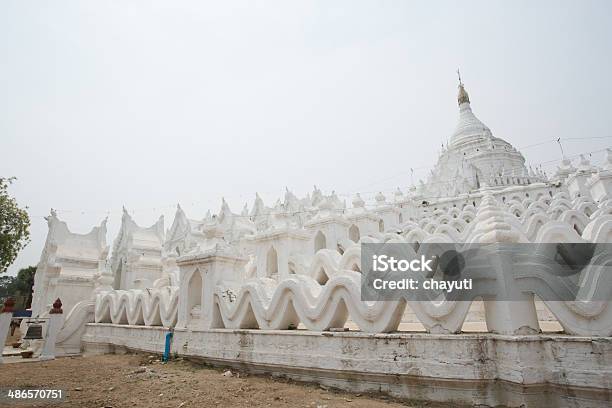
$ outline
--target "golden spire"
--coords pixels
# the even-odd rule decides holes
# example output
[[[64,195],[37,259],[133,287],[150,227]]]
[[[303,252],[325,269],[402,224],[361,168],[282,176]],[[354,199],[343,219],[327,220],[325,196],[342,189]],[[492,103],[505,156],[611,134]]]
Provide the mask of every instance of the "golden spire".
[[[457,71],[459,82],[458,104],[460,105],[464,103],[468,103],[470,102],[468,93],[465,89],[460,76],[460,73],[459,68]]]

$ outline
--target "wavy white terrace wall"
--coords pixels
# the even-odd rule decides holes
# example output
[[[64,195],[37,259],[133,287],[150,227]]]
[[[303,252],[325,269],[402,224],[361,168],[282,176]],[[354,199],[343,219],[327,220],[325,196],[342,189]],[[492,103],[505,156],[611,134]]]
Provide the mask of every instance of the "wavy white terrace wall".
[[[348,239],[343,242],[343,250],[319,249],[312,255],[310,242],[315,243],[324,234],[322,230],[312,231],[314,238],[308,242],[302,230],[257,233],[250,236],[244,246],[253,249],[255,254],[246,259],[239,246],[218,240],[219,230],[216,226],[215,244],[187,254],[177,259],[180,270],[179,287],[169,286],[127,291],[102,292],[96,300],[96,321],[137,324],[178,320],[178,327],[285,329],[302,325],[311,330],[325,330],[332,327],[341,327],[349,322],[364,332],[388,332],[397,330],[408,307],[413,314],[412,321],[421,323],[427,331],[437,333],[455,333],[461,331],[470,310],[470,302],[386,302],[362,302],[360,298],[360,245]],[[544,196],[536,201],[511,199],[500,204],[490,192],[485,194],[477,209],[465,208],[434,211],[432,215],[420,220],[420,225],[408,224],[404,232],[360,237],[360,242],[404,242],[417,246],[430,242],[612,242],[611,200],[595,203],[581,196],[571,201],[561,192],[550,199]],[[546,301],[540,308],[540,315],[549,310],[568,334],[607,336],[612,335],[612,309],[607,302],[578,303]],[[508,334],[541,331],[533,296],[541,293],[526,294],[523,302],[484,302],[484,317],[488,331]],[[612,287],[611,274],[592,269],[583,271],[582,280],[599,279],[597,290],[609,293]],[[327,227],[339,230],[342,225],[347,227],[347,235],[353,224],[347,226],[327,217]],[[176,315],[161,315],[176,311]]]
[[[311,381],[356,392],[381,392],[413,400],[449,403],[453,406],[485,404],[489,406],[538,406],[573,407],[577,406],[606,407],[611,397],[612,359],[612,343],[607,339],[559,336],[506,336],[486,334],[476,335],[380,334],[291,331],[232,330],[224,329],[198,331],[176,329],[171,351],[212,364],[230,366],[256,372],[284,375],[298,380]],[[123,326],[108,324],[88,324],[83,337],[84,348],[87,353],[119,352],[127,349],[159,353],[163,351],[166,328]]]
[[[408,304],[415,317],[429,333],[460,333],[473,302],[408,302],[404,301],[362,302],[360,296],[360,274],[338,266],[332,257],[325,257],[326,250],[320,250],[313,272],[323,268],[332,276],[322,286],[317,280],[307,276],[294,275],[280,281],[267,278],[253,278],[242,282],[237,279],[246,260],[221,253],[204,254],[180,260],[181,284],[179,289],[168,287],[149,290],[117,291],[98,294],[95,315],[96,322],[105,322],[154,325],[172,321],[177,317],[177,328],[258,328],[268,330],[291,329],[301,325],[309,330],[318,331],[345,326],[349,321],[361,331],[373,333],[397,331]],[[545,301],[545,306],[554,314],[566,333],[578,335],[605,336],[612,334],[612,311],[608,302],[577,303],[573,302]],[[489,332],[511,334],[536,333],[541,331],[533,294],[525,294],[523,301],[484,302],[484,315]],[[340,265],[350,265],[353,254],[347,250],[340,260]],[[602,290],[611,286],[605,279],[601,284]]]

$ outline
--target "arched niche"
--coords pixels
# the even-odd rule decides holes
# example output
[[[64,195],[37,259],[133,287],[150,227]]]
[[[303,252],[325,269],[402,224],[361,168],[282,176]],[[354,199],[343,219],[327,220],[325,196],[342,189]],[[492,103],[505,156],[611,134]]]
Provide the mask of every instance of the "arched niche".
[[[117,270],[115,272],[114,276],[113,289],[117,290],[121,289],[121,285],[123,266],[123,260],[120,260],[118,264]]]
[[[314,245],[314,251],[315,253],[322,249],[328,248],[327,247],[325,234],[321,231],[318,231],[316,235],[315,234]]]
[[[266,276],[270,278],[277,278],[279,269],[278,264],[278,255],[276,250],[272,245],[268,251],[266,258]]]
[[[351,225],[348,232],[349,238],[352,241],[356,243],[359,242],[360,238],[360,233],[359,229],[355,224]]]
[[[189,280],[188,287],[187,302],[188,324],[193,324],[199,322],[202,316],[202,277],[200,271],[196,269]]]

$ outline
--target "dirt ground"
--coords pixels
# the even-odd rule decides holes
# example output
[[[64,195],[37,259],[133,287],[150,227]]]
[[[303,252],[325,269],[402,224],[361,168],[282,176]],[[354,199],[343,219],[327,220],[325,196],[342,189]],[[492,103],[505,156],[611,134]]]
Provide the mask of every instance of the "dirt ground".
[[[212,368],[179,359],[166,364],[159,363],[158,356],[127,354],[64,358],[42,362],[28,362],[4,364],[0,378],[0,389],[30,388],[63,389],[68,393],[64,402],[45,405],[40,402],[25,404],[11,404],[11,406],[112,407],[171,407],[175,408],[202,407],[303,407],[322,408],[343,407],[366,408],[386,408],[406,406],[397,401],[392,401],[383,397],[337,392],[314,385],[297,383],[287,380],[261,376],[254,376],[232,370],[232,376],[224,375],[225,370]]]

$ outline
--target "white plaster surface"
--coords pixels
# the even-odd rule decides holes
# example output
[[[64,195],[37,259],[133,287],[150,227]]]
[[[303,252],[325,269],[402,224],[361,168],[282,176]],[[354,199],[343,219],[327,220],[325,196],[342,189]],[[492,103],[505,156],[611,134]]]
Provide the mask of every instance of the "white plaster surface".
[[[605,407],[611,397],[612,361],[612,340],[608,338],[573,337],[561,335],[508,336],[489,334],[440,335],[407,333],[386,334],[342,333],[304,331],[275,331],[218,329],[201,331],[175,330],[172,350],[180,355],[195,357],[209,363],[239,367],[256,372],[266,372],[360,392],[382,391],[401,398],[424,401],[452,402],[473,405],[479,404],[517,406],[554,406]],[[88,324],[83,339],[86,352],[96,353],[127,349],[162,353],[166,329],[105,324]]]
[[[8,337],[11,322],[13,313],[11,312],[4,312],[0,314],[0,344],[2,345],[2,349],[4,349],[4,346]],[[2,357],[2,353],[0,350],[0,363],[3,363]]]
[[[56,356],[56,346],[57,338],[58,334],[62,327],[64,322],[64,318],[63,313],[58,313],[54,314],[50,314],[43,348],[39,357],[40,360],[53,360]]]

